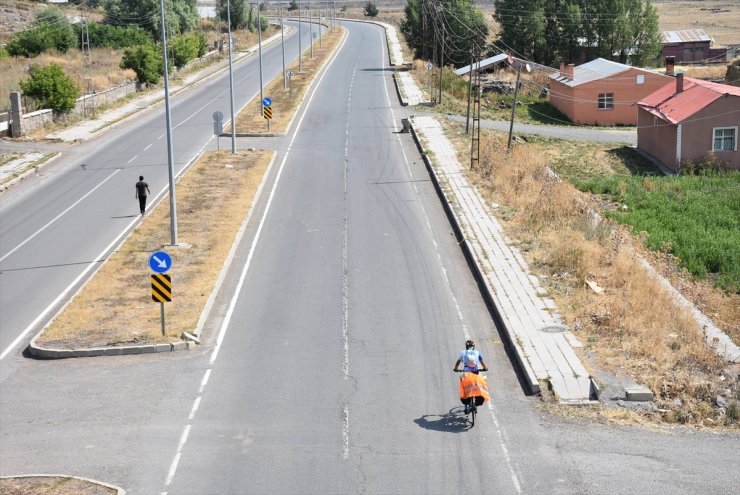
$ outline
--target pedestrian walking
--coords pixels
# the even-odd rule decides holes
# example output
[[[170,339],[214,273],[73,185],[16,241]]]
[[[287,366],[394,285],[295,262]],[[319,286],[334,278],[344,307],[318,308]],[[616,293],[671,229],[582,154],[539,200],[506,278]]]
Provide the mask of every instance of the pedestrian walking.
[[[148,185],[144,180],[144,176],[139,176],[139,182],[136,183],[136,197],[139,201],[140,211],[141,215],[144,215],[146,207],[147,196],[150,192]]]

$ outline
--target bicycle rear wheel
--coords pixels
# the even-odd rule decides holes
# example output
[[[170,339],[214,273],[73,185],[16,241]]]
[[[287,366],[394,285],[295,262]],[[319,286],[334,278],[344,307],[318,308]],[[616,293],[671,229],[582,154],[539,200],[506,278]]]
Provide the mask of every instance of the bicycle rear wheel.
[[[477,406],[475,402],[475,398],[474,396],[471,400],[471,427],[475,425],[475,421],[477,413]]]

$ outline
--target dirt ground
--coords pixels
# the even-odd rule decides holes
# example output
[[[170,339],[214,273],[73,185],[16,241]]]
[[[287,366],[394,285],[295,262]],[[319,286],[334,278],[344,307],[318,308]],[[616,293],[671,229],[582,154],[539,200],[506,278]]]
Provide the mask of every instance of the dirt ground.
[[[74,478],[53,476],[29,476],[31,477],[8,478],[0,478],[0,492],[4,495],[116,495],[118,490],[95,483]]]

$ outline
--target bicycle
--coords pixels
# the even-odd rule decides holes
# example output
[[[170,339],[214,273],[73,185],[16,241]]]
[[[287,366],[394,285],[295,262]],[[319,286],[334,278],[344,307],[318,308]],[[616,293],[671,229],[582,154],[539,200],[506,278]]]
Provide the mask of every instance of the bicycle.
[[[476,400],[479,396],[471,396],[469,400],[470,401],[467,410],[467,414],[469,414],[471,419],[471,429],[475,424],[475,420],[476,418],[478,405],[476,404]],[[463,373],[470,373],[463,370],[455,370],[456,372]]]

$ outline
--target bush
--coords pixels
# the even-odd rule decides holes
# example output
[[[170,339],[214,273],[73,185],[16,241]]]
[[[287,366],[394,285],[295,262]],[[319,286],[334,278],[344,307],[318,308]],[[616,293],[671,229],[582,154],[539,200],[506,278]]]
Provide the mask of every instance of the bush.
[[[136,26],[129,26],[123,27],[93,22],[88,23],[89,42],[91,47],[105,47],[119,49],[150,43],[152,38],[150,33]],[[74,25],[75,35],[77,39],[81,39],[81,25]]]
[[[51,64],[45,67],[33,66],[30,69],[30,77],[19,82],[20,87],[25,95],[32,97],[38,101],[41,107],[53,109],[57,113],[65,113],[74,108],[76,100],[79,95],[79,89],[73,80],[66,75],[59,65]]]
[[[177,36],[172,41],[170,46],[173,59],[176,67],[182,67],[198,56],[199,44],[196,36]]]
[[[65,53],[72,47],[76,45],[78,39],[63,13],[57,7],[48,7],[39,13],[32,27],[18,33],[7,45],[8,54],[15,56],[34,57],[44,52],[54,50],[60,53]]]
[[[141,84],[157,84],[163,74],[163,61],[159,51],[155,45],[151,44],[146,44],[133,47],[125,50],[121,62],[120,67],[124,69],[131,69],[135,71],[137,75],[137,81]]]
[[[370,2],[367,2],[364,8],[364,15],[370,17],[375,17],[379,14],[379,10],[377,6],[374,2],[368,1]]]

